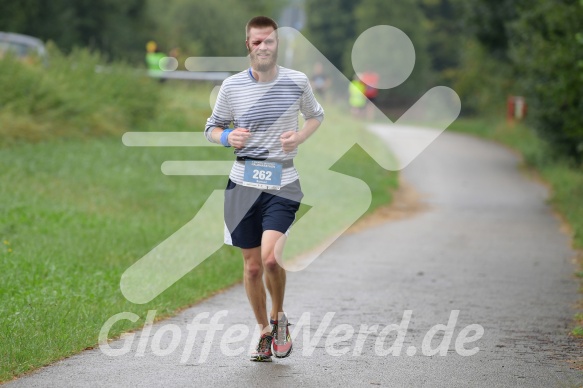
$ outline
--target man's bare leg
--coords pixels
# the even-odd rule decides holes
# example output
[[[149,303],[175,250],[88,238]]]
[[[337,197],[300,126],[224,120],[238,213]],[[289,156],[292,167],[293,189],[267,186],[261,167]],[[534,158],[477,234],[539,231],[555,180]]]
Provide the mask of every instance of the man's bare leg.
[[[274,320],[278,320],[278,313],[283,311],[283,305],[285,292],[286,278],[286,271],[278,264],[277,259],[281,257],[287,236],[280,232],[272,230],[268,230],[263,233],[262,239],[261,252],[262,261],[265,272],[265,282],[271,297],[272,303],[270,318]]]
[[[257,321],[260,326],[262,333],[266,333],[270,332],[270,325],[267,317],[266,304],[266,296],[265,287],[263,281],[263,266],[261,254],[261,247],[255,247],[257,248],[246,249],[242,249],[242,252],[244,260],[244,283],[247,295]]]

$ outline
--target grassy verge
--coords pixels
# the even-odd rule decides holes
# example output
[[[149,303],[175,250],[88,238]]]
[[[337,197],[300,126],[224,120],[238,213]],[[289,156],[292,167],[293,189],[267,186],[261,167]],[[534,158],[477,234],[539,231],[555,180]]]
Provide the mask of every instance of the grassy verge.
[[[4,58],[0,62],[0,147],[20,142],[32,142],[45,141],[56,137],[65,138],[90,138],[117,134],[125,128],[145,126],[160,115],[161,100],[157,83],[131,67],[120,64],[112,64],[106,67],[99,65],[105,61],[99,54],[83,49],[77,49],[67,56],[60,53],[52,44],[49,48],[50,54],[50,63],[49,67],[26,65],[12,58]]]
[[[213,190],[225,188],[225,177],[164,176],[159,169],[164,160],[212,160],[230,158],[232,151],[218,147],[213,149],[175,148],[130,148],[122,146],[120,134],[127,130],[187,131],[200,130],[209,112],[208,103],[209,88],[189,87],[168,83],[146,87],[155,89],[159,112],[147,122],[116,122],[114,133],[72,134],[75,121],[68,121],[66,137],[53,132],[39,138],[31,136],[38,131],[36,127],[0,148],[0,203],[0,306],[0,382],[96,345],[100,327],[112,315],[126,311],[141,316],[138,322],[121,321],[109,332],[113,336],[143,325],[147,310],[156,309],[158,318],[167,316],[240,280],[243,272],[238,250],[226,246],[151,302],[144,305],[135,305],[125,299],[119,289],[120,275],[133,263],[191,219]],[[370,185],[373,196],[372,209],[390,200],[390,190],[396,186],[396,174],[384,171],[358,147],[352,147],[335,166],[336,171],[361,178]],[[39,123],[52,112],[38,113],[11,108],[3,113],[4,124],[10,126],[19,122]],[[357,123],[337,112],[338,116],[331,115],[326,122],[334,125],[339,137],[357,130]]]
[[[509,125],[499,120],[471,119],[458,119],[449,129],[473,134],[493,140],[509,146],[521,153],[526,167],[536,170],[541,178],[548,183],[551,189],[551,195],[549,201],[568,224],[572,232],[573,244],[575,249],[579,251],[580,259],[579,264],[581,268],[576,275],[583,280],[583,217],[583,171],[582,166],[577,166],[553,154],[545,142],[539,139],[531,129],[523,125]],[[575,314],[575,327],[572,331],[573,335],[583,338],[583,313]]]

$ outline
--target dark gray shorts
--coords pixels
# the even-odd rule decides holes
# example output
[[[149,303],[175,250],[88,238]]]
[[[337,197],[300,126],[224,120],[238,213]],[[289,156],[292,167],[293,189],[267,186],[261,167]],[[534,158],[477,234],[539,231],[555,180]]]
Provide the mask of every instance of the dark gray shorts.
[[[299,180],[284,186],[279,190],[264,190],[238,185],[229,179],[225,193],[224,211],[226,228],[225,243],[238,247],[248,249],[260,246],[263,232],[267,230],[274,230],[285,234],[293,223],[303,197]]]

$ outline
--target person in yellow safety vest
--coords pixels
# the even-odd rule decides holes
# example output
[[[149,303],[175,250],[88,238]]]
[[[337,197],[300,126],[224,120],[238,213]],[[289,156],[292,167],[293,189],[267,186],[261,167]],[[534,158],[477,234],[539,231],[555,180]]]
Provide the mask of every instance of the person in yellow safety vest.
[[[349,102],[353,116],[358,117],[362,116],[363,110],[366,105],[367,101],[365,96],[366,86],[355,74],[349,86]]]
[[[160,66],[160,60],[166,57],[165,53],[160,52],[157,45],[154,41],[149,41],[146,46],[147,51],[145,61],[146,59],[146,64],[148,69],[149,75],[155,77],[161,77],[163,69]]]

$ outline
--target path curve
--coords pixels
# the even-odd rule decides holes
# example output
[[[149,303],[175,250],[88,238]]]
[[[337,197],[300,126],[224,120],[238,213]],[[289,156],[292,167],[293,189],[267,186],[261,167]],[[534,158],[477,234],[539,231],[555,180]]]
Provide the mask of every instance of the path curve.
[[[356,233],[345,234],[306,270],[288,274],[286,308],[292,322],[298,323],[302,314],[310,313],[310,325],[295,325],[306,330],[296,337],[294,354],[288,359],[277,359],[271,364],[248,362],[244,354],[227,358],[221,351],[221,339],[224,348],[233,350],[251,343],[251,333],[241,341],[229,340],[224,332],[229,328],[249,324],[252,320],[243,287],[238,285],[168,320],[154,325],[149,335],[145,355],[139,356],[137,337],[128,354],[117,357],[106,356],[98,349],[82,353],[8,384],[12,387],[236,386],[323,387],[349,386],[474,387],[518,386],[533,387],[580,386],[583,382],[583,373],[572,368],[572,361],[581,359],[581,344],[566,336],[578,296],[569,237],[560,232],[560,224],[546,203],[548,189],[519,173],[517,157],[505,148],[476,138],[446,131],[401,173],[421,195],[428,208],[412,217],[394,220]],[[223,310],[228,314],[219,321],[225,327],[215,335],[205,362],[199,362],[207,330],[199,332],[192,346],[192,355],[182,362],[188,330],[186,325],[198,314],[207,312],[212,316]],[[451,343],[445,356],[425,356],[422,350],[423,338],[433,325],[446,324],[454,311],[459,311]],[[395,342],[396,332],[391,332],[384,340],[379,332],[391,324],[399,325],[406,314],[412,314],[399,356],[379,354]],[[483,337],[465,345],[464,349],[480,348],[475,355],[461,356],[454,345],[463,328],[484,327]],[[152,352],[152,342],[160,342],[162,350],[170,345],[170,329],[181,335],[181,341],[169,356],[157,356]],[[374,125],[370,129],[390,144],[390,129]],[[327,313],[334,315],[319,341],[314,339]],[[364,337],[362,325],[378,325],[377,332]],[[311,356],[306,354],[310,348],[305,333],[314,341]],[[122,340],[111,344],[115,349],[127,343]],[[432,348],[437,347],[440,337],[436,337]],[[470,337],[477,332],[469,330],[466,335]]]

